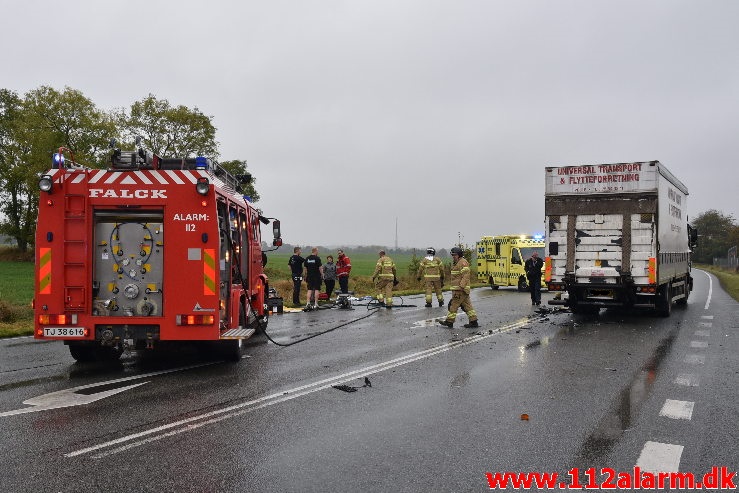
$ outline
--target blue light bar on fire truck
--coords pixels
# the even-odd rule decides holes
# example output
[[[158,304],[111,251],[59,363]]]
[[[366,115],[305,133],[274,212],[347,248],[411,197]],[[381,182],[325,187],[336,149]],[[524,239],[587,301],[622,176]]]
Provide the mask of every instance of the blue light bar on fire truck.
[[[203,170],[208,170],[210,166],[209,160],[205,157],[201,156],[197,156],[195,159],[196,165],[196,169]]]
[[[63,154],[61,153],[54,153],[52,160],[52,168],[54,169],[58,169],[64,167],[65,159]]]

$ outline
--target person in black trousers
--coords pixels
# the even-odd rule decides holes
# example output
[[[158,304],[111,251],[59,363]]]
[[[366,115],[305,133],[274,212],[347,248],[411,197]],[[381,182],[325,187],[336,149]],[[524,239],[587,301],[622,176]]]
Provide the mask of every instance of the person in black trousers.
[[[303,265],[305,260],[301,255],[301,247],[294,247],[294,254],[289,258],[288,264],[291,270],[293,282],[293,306],[300,306],[300,292],[303,279]]]
[[[526,260],[524,267],[528,281],[531,295],[532,305],[541,305],[541,281],[543,262],[539,256],[537,251],[534,251],[529,259]]]

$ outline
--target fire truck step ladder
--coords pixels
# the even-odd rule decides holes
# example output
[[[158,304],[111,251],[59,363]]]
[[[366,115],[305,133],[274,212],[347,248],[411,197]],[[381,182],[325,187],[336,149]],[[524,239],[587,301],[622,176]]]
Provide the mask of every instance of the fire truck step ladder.
[[[71,193],[64,192],[64,235],[63,248],[64,270],[64,297],[65,309],[69,311],[84,311],[87,305],[87,301],[85,285],[88,279],[87,272],[87,233],[88,229],[87,194]]]
[[[220,339],[244,339],[249,337],[255,333],[255,329],[251,328],[243,328],[239,327],[225,331],[220,335]]]

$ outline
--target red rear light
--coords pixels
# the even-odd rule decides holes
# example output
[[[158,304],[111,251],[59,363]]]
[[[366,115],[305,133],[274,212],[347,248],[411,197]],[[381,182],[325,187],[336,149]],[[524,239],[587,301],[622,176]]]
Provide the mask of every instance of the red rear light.
[[[180,326],[201,325],[213,325],[215,317],[211,314],[206,315],[204,314],[200,314],[196,315],[176,315],[176,324]]]
[[[68,315],[70,314],[44,314],[38,316],[38,321],[39,325],[72,325],[77,324],[77,314]]]

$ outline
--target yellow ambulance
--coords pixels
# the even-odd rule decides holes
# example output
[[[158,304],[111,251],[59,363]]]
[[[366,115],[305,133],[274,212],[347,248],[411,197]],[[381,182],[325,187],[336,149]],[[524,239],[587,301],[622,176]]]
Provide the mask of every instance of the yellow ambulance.
[[[504,235],[502,236],[484,236],[476,243],[477,257],[477,276],[479,281],[488,282],[493,289],[497,289],[501,286],[516,286],[519,291],[528,291],[528,283],[524,269],[524,264],[534,251],[538,252],[540,258],[544,258],[545,241],[542,236],[512,235]],[[542,288],[547,287],[542,274]]]

